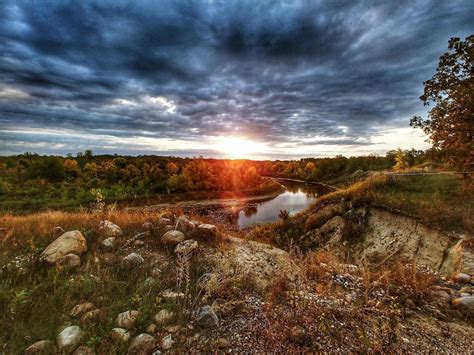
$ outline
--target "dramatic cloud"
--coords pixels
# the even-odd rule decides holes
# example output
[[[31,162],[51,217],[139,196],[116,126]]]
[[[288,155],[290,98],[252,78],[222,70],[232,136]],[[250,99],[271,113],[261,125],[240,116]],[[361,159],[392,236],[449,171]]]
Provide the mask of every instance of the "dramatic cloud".
[[[252,157],[290,158],[300,156],[382,153],[391,147],[424,147],[422,134],[407,127],[410,116],[426,112],[418,98],[422,91],[422,82],[432,75],[450,37],[465,37],[472,32],[474,1],[419,1],[365,1],[116,1],[6,1],[0,3],[0,154],[13,154],[28,151],[52,154],[67,154],[90,148],[97,153],[192,155],[218,156],[227,153],[219,148],[219,142],[227,138],[252,140],[259,151]]]

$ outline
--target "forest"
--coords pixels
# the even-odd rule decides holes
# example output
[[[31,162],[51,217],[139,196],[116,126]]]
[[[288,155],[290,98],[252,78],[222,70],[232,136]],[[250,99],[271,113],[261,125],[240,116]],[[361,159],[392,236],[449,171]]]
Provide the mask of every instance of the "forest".
[[[435,159],[432,153],[414,150],[388,152],[385,156],[377,156],[373,155],[356,157],[312,158],[289,161],[262,161],[219,159],[165,157],[155,156],[139,156],[95,155],[89,150],[72,156],[42,156],[32,153],[13,156],[0,157],[0,206],[4,211],[27,210],[49,207],[71,207],[81,205],[86,205],[99,199],[111,202],[180,194],[199,193],[201,197],[213,197],[232,192],[241,196],[260,195],[278,190],[278,185],[262,177],[274,177],[336,183],[345,177],[357,171],[375,171],[389,169],[395,166],[410,167],[430,159]]]

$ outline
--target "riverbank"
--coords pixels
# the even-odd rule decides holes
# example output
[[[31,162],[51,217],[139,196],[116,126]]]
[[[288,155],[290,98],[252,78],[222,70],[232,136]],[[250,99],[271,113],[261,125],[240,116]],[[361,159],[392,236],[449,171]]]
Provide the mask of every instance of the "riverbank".
[[[146,195],[126,196],[122,198],[109,199],[105,198],[99,202],[109,206],[114,206],[118,208],[149,206],[169,206],[183,204],[196,204],[197,201],[212,201],[208,204],[212,205],[219,200],[229,201],[243,199],[255,199],[256,201],[274,197],[284,191],[284,186],[277,182],[272,180],[265,180],[262,184],[256,187],[237,191],[194,191],[183,193],[158,194]],[[97,202],[90,197],[76,200],[63,200],[59,197],[56,199],[42,199],[8,200],[0,201],[0,215],[11,214],[16,214],[20,215],[51,210],[65,211],[72,212],[86,210]]]

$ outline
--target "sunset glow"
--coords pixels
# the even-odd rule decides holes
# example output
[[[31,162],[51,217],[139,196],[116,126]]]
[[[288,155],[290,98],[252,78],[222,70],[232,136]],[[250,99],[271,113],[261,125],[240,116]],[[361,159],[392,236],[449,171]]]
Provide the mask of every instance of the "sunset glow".
[[[250,140],[246,138],[236,137],[219,137],[216,147],[218,151],[222,152],[226,157],[233,158],[249,158],[256,155],[260,154],[266,150],[266,146],[262,143],[258,143]]]

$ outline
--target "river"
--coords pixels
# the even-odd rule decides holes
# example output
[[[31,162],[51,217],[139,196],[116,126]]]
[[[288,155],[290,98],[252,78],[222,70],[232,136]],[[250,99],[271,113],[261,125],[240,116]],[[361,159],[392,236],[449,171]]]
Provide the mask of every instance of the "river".
[[[287,190],[273,198],[268,200],[252,204],[240,211],[236,222],[239,229],[255,224],[269,223],[278,220],[280,211],[284,210],[288,211],[291,216],[300,211],[305,209],[311,205],[318,196],[329,192],[328,188],[322,185],[308,184],[302,182],[280,181],[287,189]]]

